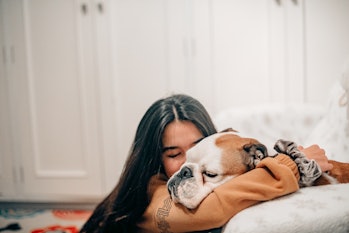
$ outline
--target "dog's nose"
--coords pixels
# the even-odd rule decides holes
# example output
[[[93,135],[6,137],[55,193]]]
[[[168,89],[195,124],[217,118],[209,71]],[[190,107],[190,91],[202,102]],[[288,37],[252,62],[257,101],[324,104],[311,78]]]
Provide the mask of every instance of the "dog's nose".
[[[181,172],[177,175],[182,179],[185,178],[189,178],[193,177],[192,170],[188,167],[184,167],[179,171]]]

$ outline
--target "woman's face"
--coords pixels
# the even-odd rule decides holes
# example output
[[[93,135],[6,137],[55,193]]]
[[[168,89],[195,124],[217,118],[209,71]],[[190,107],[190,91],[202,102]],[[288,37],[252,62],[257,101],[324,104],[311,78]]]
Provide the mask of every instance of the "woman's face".
[[[203,137],[202,133],[198,129],[192,122],[188,121],[174,121],[167,125],[164,131],[162,139],[163,147],[162,160],[165,172],[167,177],[171,177],[181,166],[185,162],[186,156],[186,151],[200,141]]]

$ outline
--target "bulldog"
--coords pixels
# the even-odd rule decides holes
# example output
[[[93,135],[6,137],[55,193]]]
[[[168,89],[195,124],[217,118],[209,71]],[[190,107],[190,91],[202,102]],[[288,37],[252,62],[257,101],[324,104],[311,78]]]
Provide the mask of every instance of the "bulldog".
[[[169,191],[172,199],[175,203],[180,203],[190,209],[196,208],[204,198],[218,186],[252,169],[264,158],[268,156],[267,147],[254,138],[244,138],[237,135],[235,131],[230,130],[227,132],[221,132],[205,138],[186,152],[186,161],[176,173],[168,180],[167,185]],[[297,165],[300,173],[300,179],[299,183],[300,187],[316,185],[321,185],[333,183],[349,183],[349,164],[340,163],[335,161],[330,161],[334,166],[330,173],[323,173],[315,161],[307,159],[304,154],[300,152],[294,142],[282,140],[278,140],[275,144],[274,148],[277,152],[285,154],[291,157]]]

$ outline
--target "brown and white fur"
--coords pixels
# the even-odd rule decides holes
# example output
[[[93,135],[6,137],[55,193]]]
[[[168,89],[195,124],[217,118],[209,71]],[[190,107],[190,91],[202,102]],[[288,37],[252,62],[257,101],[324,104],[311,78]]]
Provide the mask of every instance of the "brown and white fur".
[[[169,180],[167,184],[168,189],[174,202],[183,204],[188,208],[192,209],[196,208],[199,204],[213,189],[227,181],[252,169],[264,158],[268,156],[267,150],[265,146],[257,140],[252,138],[244,138],[239,136],[234,132],[222,132],[207,137],[186,152],[186,161],[179,170]],[[298,167],[301,178],[299,182],[301,187],[307,186],[328,184],[335,183],[349,183],[349,164],[342,163],[334,161],[328,161],[334,165],[332,170],[326,173],[322,173],[320,168],[315,161],[309,160],[299,151],[294,143],[289,141],[278,140],[274,147],[277,152],[286,154],[294,160]]]

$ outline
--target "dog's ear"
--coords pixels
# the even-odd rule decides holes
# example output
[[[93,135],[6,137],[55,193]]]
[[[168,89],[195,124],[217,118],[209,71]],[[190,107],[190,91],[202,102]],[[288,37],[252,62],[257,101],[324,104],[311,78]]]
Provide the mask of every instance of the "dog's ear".
[[[255,157],[262,157],[259,159],[262,159],[268,156],[268,154],[266,146],[260,143],[254,143],[252,144],[247,144],[243,146],[243,149],[251,155]],[[257,154],[258,152],[258,156]]]
[[[220,133],[227,132],[234,132],[238,133],[238,131],[230,127],[230,128],[225,129],[221,131],[220,132]]]
[[[243,146],[244,151],[245,151],[248,153],[247,164],[249,168],[249,169],[253,169],[261,160],[267,157],[268,157],[268,152],[266,146],[260,143],[251,143]]]

